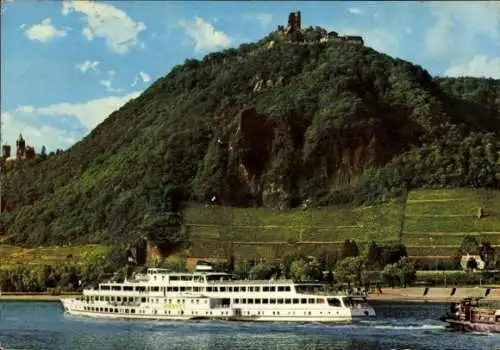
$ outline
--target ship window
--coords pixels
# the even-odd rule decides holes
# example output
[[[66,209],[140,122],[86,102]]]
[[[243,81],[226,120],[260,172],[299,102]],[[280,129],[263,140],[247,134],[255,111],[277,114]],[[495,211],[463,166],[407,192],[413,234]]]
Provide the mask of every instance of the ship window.
[[[196,292],[200,292],[201,288],[199,287],[193,287],[193,291]]]
[[[124,286],[123,289],[125,291],[133,291],[133,287],[131,286]]]
[[[186,290],[186,287],[180,287],[180,291],[183,292]]]
[[[303,298],[304,299],[301,299],[300,303],[303,304],[307,304],[307,299]]]
[[[284,286],[278,286],[278,292],[282,292],[286,289],[285,288]]]
[[[341,303],[339,299],[337,298],[329,298],[327,299],[329,306],[336,307],[341,307]]]
[[[117,302],[121,302],[121,297],[117,297],[116,300],[117,298]]]
[[[207,287],[206,290],[207,288],[207,292],[212,292],[212,287]]]
[[[142,299],[141,297],[141,302],[145,303],[146,302],[146,298],[144,296]]]
[[[236,285],[233,289],[234,292],[239,292],[239,287],[237,286]]]
[[[246,291],[246,287],[245,286],[241,286],[243,287],[239,287],[241,288],[241,292],[245,292]]]
[[[213,291],[216,292],[218,292],[218,287],[213,287]]]
[[[191,287],[186,287],[186,291],[192,291],[193,288]]]
[[[125,309],[125,313],[129,314],[127,313],[129,313],[129,309]]]
[[[228,292],[233,292],[233,287],[227,287]]]
[[[179,287],[173,287],[173,291],[176,292],[180,291],[179,290]]]
[[[155,274],[154,276],[154,280],[156,280],[157,276]],[[128,314],[128,309],[127,312]]]
[[[106,308],[105,307],[104,312],[108,312],[108,308]]]
[[[248,287],[248,291],[251,292],[253,292],[253,287]]]
[[[104,285],[103,285],[99,288],[104,291],[108,291],[110,290],[110,286]]]
[[[177,281],[179,280],[179,276],[175,275],[171,275],[169,278],[170,281]]]
[[[105,297],[105,301],[109,301],[109,297]]]
[[[112,291],[121,291],[121,286],[113,286],[111,287]]]
[[[220,292],[225,292],[226,291],[226,287],[220,287]]]
[[[285,299],[285,304],[291,304],[291,299]]]
[[[172,292],[173,291],[173,287],[167,287],[167,292]]]
[[[284,300],[282,299],[277,299],[277,303],[279,304],[283,304],[284,302]]]
[[[318,304],[321,304],[325,302],[323,298],[318,298],[316,299]]]
[[[290,286],[286,286],[285,289],[285,291],[289,292],[290,290],[291,292],[291,287]]]
[[[293,304],[299,304],[299,299],[293,299]]]
[[[311,299],[308,299],[309,304],[315,304],[315,299],[313,298],[309,298]]]
[[[254,303],[253,300],[254,302],[253,298],[249,298],[248,300],[247,298],[247,303],[249,304],[253,304]]]
[[[136,310],[135,309],[131,309],[131,313],[135,314]]]
[[[192,276],[181,276],[181,280],[184,281],[192,281]]]
[[[264,304],[268,304],[269,302],[269,300],[267,299],[262,299],[262,303]]]
[[[263,288],[263,292],[268,292],[269,291],[269,287],[265,286]]]
[[[232,301],[236,304],[240,303],[239,302],[239,299],[235,299]]]
[[[254,291],[256,292],[260,292],[260,287],[258,286],[256,287],[254,287]]]
[[[100,296],[99,299],[100,301],[104,301],[104,296]]]
[[[241,298],[241,303],[244,304],[246,304],[246,300],[244,297],[242,300]]]
[[[116,313],[118,313],[118,309],[116,307],[114,311]]]
[[[255,304],[260,304],[261,303],[261,299],[255,299]]]
[[[158,292],[159,290],[159,286],[153,286],[152,288],[151,286],[151,291],[154,292]]]
[[[196,299],[196,304],[199,304],[199,299]]]

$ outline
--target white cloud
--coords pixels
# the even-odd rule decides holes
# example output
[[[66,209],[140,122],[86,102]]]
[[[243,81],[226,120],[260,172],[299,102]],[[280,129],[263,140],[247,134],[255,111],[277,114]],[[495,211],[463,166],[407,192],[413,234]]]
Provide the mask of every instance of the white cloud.
[[[67,15],[73,11],[83,13],[85,16],[87,26],[82,30],[82,34],[90,41],[95,37],[99,37],[105,39],[107,45],[112,51],[122,54],[128,52],[130,48],[140,43],[138,35],[147,28],[144,23],[134,21],[123,11],[109,4],[99,3],[92,1],[64,1],[62,7],[62,14]]]
[[[19,26],[20,29],[24,29],[26,27],[26,23],[25,25],[24,23]]]
[[[354,15],[363,15],[364,13],[364,9],[358,8],[350,8],[349,7],[348,12]]]
[[[185,21],[183,20],[179,22],[180,27],[182,27],[187,35],[194,41],[195,45],[195,51],[203,51],[212,50],[219,47],[227,47],[231,44],[231,39],[227,35],[221,31],[216,31],[213,25],[204,21],[201,17],[196,17],[194,21]]]
[[[494,39],[500,37],[500,3],[492,1],[460,2],[462,1],[449,1],[445,2],[429,2],[428,5],[431,9],[431,11],[439,20],[444,18],[453,21],[467,31],[471,31],[478,34],[487,35]]]
[[[257,18],[263,28],[267,27],[271,22],[273,18],[273,15],[268,13],[262,13],[258,15]]]
[[[19,112],[28,113],[33,113],[34,111],[34,107],[32,106],[21,106],[15,111]]]
[[[75,68],[80,70],[83,73],[85,73],[90,69],[96,72],[98,72],[97,67],[99,63],[99,61],[93,61],[87,60],[83,62],[75,65]]]
[[[25,33],[30,40],[37,40],[41,42],[46,42],[50,40],[58,37],[62,37],[66,36],[66,31],[61,29],[61,31],[53,26],[50,18],[45,18],[40,24],[36,24],[26,29]]]
[[[151,80],[149,75],[146,73],[141,71],[139,74],[142,79],[144,83],[148,83]]]
[[[59,148],[66,149],[77,141],[77,137],[72,132],[53,126],[45,124],[40,127],[33,126],[33,123],[28,123],[8,112],[2,112],[2,121],[5,126],[4,133],[7,144],[11,144],[11,157],[15,157],[15,142],[21,133],[26,141],[27,145],[35,147],[35,152],[40,152],[43,145],[45,145],[48,151],[54,151]]]
[[[497,40],[500,36],[500,3],[496,2],[453,2],[431,2],[427,4],[431,12],[436,18],[436,22],[430,27],[426,31],[425,43],[427,51],[431,56],[440,57],[451,57],[455,60],[458,61],[470,58],[470,52],[476,50],[476,46],[478,41],[475,36],[479,35],[488,37]]]
[[[493,58],[489,59],[484,55],[477,55],[469,62],[464,64],[460,64],[449,69],[445,72],[445,76],[456,77],[468,76],[477,77],[485,77],[489,78],[500,79],[500,57]]]
[[[122,91],[121,89],[117,89],[112,87],[112,83],[111,79],[107,79],[109,80],[100,80],[99,83],[105,87],[107,92],[118,92]]]
[[[81,124],[85,126],[90,131],[103,121],[107,116],[130,100],[139,96],[141,92],[137,91],[124,96],[113,96],[91,100],[86,102],[73,104],[69,103],[63,103],[55,104],[44,107],[23,106],[23,110],[29,110],[31,115],[32,114],[51,116],[68,116],[77,118]]]
[[[82,34],[88,41],[92,41],[94,37],[93,33],[92,32],[89,28],[85,28],[83,29],[82,30]]]

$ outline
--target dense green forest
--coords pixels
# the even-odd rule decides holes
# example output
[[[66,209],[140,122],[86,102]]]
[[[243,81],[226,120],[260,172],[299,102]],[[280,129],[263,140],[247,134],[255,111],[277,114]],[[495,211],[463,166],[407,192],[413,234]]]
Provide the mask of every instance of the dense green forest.
[[[2,176],[4,192],[1,228],[9,243],[22,245],[132,242],[142,236],[148,237],[167,250],[174,249],[186,239],[182,224],[182,204],[190,201],[238,206],[264,206],[282,209],[306,204],[316,206],[370,203],[398,195],[407,189],[423,187],[473,187],[498,188],[500,179],[500,80],[461,78],[434,78],[421,67],[362,46],[339,42],[299,44],[303,40],[314,40],[321,36],[322,29],[316,28],[294,35],[291,42],[275,40],[275,32],[258,42],[209,54],[202,60],[188,59],[151,85],[144,93],[114,112],[82,140],[63,153],[47,158],[9,164]]]

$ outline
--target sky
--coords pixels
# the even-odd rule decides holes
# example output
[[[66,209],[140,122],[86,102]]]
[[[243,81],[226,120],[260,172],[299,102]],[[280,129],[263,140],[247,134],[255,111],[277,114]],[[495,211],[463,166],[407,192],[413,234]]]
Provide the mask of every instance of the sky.
[[[129,100],[136,97],[157,79],[167,74],[177,64],[183,63],[186,58],[201,58],[208,53],[258,40],[274,30],[278,24],[286,24],[288,13],[296,9],[302,12],[302,26],[316,25],[342,34],[363,36],[366,45],[380,52],[418,64],[437,76],[468,76],[500,78],[500,2],[463,1],[417,2],[368,1],[304,2],[152,1],[89,1],[1,0],[1,92],[2,142],[13,145],[21,132],[28,145],[34,146],[38,153],[44,144],[48,151],[68,148],[86,135],[111,113]]]

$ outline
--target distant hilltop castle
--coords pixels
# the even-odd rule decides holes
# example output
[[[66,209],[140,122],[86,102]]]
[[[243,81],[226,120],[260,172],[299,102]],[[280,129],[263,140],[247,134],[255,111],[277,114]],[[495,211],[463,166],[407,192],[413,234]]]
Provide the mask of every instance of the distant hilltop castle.
[[[288,24],[286,29],[284,25],[277,25],[277,32],[279,36],[284,37],[298,32],[302,32],[301,23],[301,13],[299,10],[289,13],[288,20]],[[332,31],[327,33],[318,41],[322,43],[327,42],[343,42],[360,45],[364,45],[363,37],[359,36],[339,36],[337,32]]]
[[[35,157],[36,155],[34,147],[26,145],[26,142],[21,133],[16,143],[16,158],[14,159],[20,160],[31,159]],[[11,157],[11,145],[2,145],[2,157],[5,161]]]
[[[16,143],[16,160],[23,160],[35,158],[36,155],[34,147],[26,145],[26,142],[21,133]],[[11,156],[11,146],[7,144],[2,146],[2,161],[14,160]]]

